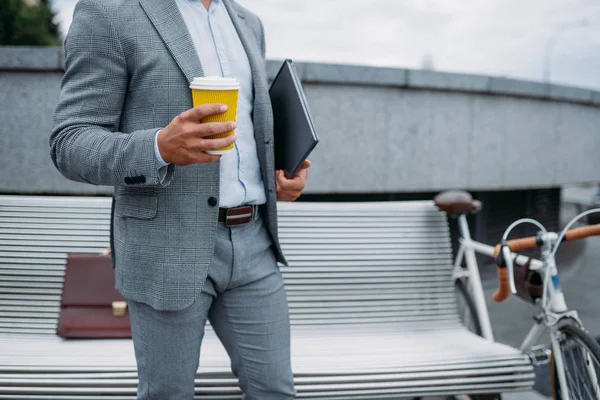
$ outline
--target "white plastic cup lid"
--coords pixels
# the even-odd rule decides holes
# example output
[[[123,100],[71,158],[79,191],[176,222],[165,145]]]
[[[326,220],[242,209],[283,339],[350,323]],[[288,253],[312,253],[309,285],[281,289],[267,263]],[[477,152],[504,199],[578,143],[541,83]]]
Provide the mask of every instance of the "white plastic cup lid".
[[[220,90],[240,90],[240,85],[237,79],[233,78],[225,78],[216,76],[214,77],[198,77],[194,78],[190,85],[190,89]]]

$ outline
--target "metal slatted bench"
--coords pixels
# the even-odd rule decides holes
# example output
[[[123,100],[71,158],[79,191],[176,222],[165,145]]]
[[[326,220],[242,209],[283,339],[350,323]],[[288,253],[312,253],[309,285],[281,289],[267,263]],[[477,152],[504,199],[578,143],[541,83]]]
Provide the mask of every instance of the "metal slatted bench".
[[[299,399],[392,399],[439,395],[527,390],[532,387],[534,375],[529,359],[511,347],[489,341],[473,334],[460,324],[451,280],[452,258],[447,218],[429,202],[392,202],[388,203],[285,203],[280,205],[280,237],[291,266],[283,269],[288,294],[292,325],[292,359]],[[110,199],[95,197],[54,197],[0,196],[0,399],[124,399],[134,399],[137,385],[133,347],[130,340],[65,341],[55,336],[64,269],[67,253],[102,252],[109,244]],[[197,398],[215,400],[240,399],[240,392],[231,371],[226,353],[211,330],[207,328],[197,380]]]

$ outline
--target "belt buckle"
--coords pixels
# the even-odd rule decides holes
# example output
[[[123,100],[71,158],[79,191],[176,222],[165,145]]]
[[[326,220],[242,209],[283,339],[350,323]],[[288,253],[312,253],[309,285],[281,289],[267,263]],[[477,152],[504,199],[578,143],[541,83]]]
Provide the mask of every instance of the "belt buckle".
[[[227,227],[231,227],[245,225],[253,221],[255,213],[255,210],[253,206],[241,206],[243,207],[231,208],[226,211],[225,223]]]

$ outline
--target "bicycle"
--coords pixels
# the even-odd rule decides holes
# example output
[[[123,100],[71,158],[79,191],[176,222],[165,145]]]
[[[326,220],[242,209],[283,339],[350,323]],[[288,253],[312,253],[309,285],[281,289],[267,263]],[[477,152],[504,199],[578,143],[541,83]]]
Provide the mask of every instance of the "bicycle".
[[[493,336],[475,256],[475,252],[494,257],[497,267],[499,286],[493,298],[497,303],[507,299],[511,293],[540,309],[534,319],[534,325],[523,341],[520,351],[529,356],[533,365],[549,364],[553,398],[563,400],[600,400],[600,345],[585,329],[575,310],[569,310],[561,289],[555,255],[562,242],[576,240],[600,234],[600,224],[571,229],[577,221],[591,214],[600,212],[600,208],[586,211],[574,217],[560,233],[550,232],[538,221],[528,218],[524,218],[514,222],[505,230],[500,244],[494,247],[471,240],[466,215],[478,212],[482,205],[465,192],[443,192],[435,198],[436,205],[450,216],[458,219],[460,234],[460,244],[454,267],[453,278],[458,298],[463,300],[467,315],[461,315],[461,319],[475,333],[493,341]],[[509,233],[522,224],[533,224],[540,230],[537,236],[508,240]],[[535,345],[545,331],[550,333],[551,349]],[[541,260],[515,254],[526,250],[540,248]],[[466,260],[466,269],[462,264]]]

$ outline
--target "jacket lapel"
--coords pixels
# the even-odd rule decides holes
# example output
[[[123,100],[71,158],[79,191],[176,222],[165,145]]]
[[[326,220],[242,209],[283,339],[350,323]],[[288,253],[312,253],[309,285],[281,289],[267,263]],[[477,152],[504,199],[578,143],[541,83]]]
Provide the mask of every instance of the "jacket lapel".
[[[272,130],[268,129],[263,125],[271,119],[270,114],[266,116],[264,110],[270,110],[270,99],[268,93],[266,70],[259,43],[253,30],[249,25],[243,8],[239,7],[233,0],[223,0],[235,28],[246,52],[252,72],[254,93],[254,115],[255,137],[260,151],[264,151],[263,146],[263,142],[272,140]]]
[[[161,37],[169,51],[184,74],[190,83],[194,77],[204,76],[201,64],[192,40],[177,6],[174,0],[139,0],[140,4]]]

